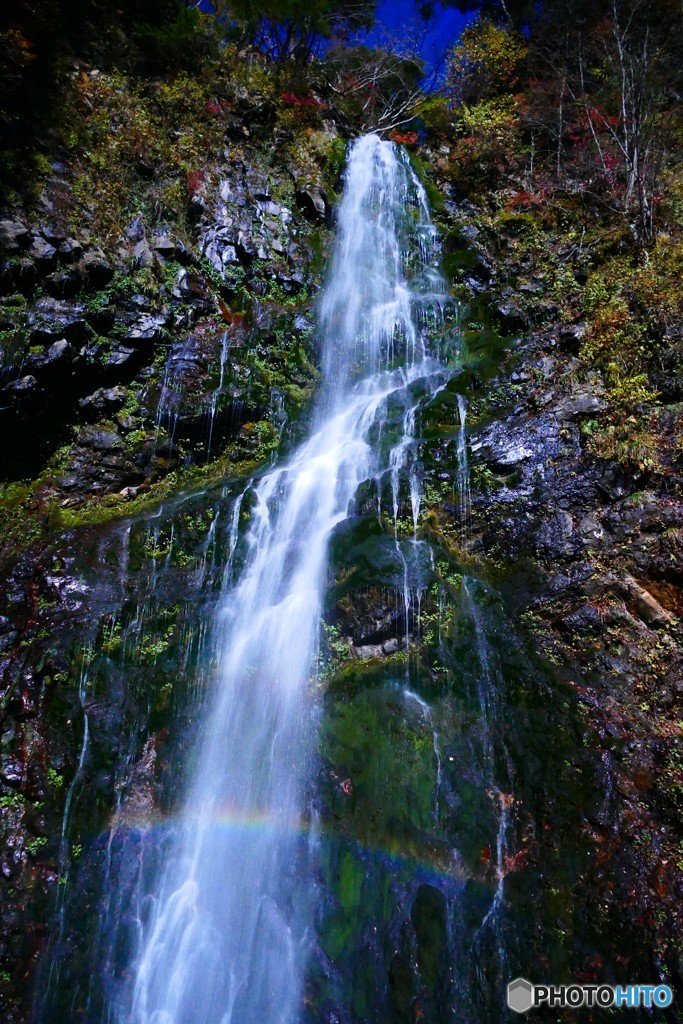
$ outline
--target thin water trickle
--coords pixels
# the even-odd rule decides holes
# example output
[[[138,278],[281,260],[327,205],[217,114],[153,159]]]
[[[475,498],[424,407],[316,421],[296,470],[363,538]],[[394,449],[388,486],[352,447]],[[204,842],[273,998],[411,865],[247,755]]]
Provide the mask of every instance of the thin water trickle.
[[[467,405],[466,399],[458,393],[457,401],[459,420],[459,427],[456,444],[456,485],[459,514],[464,528],[466,528],[470,515],[470,477],[468,460],[466,427]]]

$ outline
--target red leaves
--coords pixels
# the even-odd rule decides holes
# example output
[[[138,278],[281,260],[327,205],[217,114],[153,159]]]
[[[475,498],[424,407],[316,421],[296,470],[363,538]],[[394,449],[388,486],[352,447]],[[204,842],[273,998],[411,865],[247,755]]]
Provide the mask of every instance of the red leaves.
[[[528,863],[528,850],[522,849],[514,854],[506,855],[503,860],[503,874],[506,875],[510,873],[524,869]]]
[[[329,775],[339,787],[344,796],[349,797],[353,794],[353,789],[352,782],[350,777],[342,780],[333,770],[330,770]]]
[[[540,194],[533,194],[526,191],[522,191],[511,197],[506,201],[505,206],[506,211],[511,212],[518,210],[527,210],[543,204],[544,200],[544,196]]]
[[[412,146],[417,144],[419,140],[417,133],[410,131],[400,132],[395,130],[390,134],[389,138],[396,143]]]
[[[206,172],[202,170],[188,171],[187,178],[187,190],[192,195],[196,194],[206,179]]]
[[[305,107],[321,109],[327,109],[327,103],[313,96],[305,97],[301,97],[291,92],[285,92],[280,95],[280,99],[285,105],[300,108]]]
[[[214,116],[219,116],[223,114],[226,109],[230,107],[230,103],[226,100],[217,101],[207,100],[206,103],[206,108],[208,112]]]

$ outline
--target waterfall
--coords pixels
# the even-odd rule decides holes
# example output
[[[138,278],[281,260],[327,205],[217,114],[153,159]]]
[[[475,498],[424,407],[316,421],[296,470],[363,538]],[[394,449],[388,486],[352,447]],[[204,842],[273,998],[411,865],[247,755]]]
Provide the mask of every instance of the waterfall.
[[[423,380],[430,392],[445,382],[449,373],[427,354],[426,333],[414,311],[430,297],[409,284],[406,267],[409,251],[421,253],[425,281],[443,297],[443,283],[433,267],[435,250],[425,195],[402,150],[372,134],[357,140],[350,149],[336,244],[320,310],[324,379],[309,436],[289,458],[254,480],[234,508],[234,531],[246,523],[241,570],[228,572],[214,622],[215,680],[198,732],[196,750],[180,813],[164,839],[163,868],[151,879],[141,871],[135,896],[136,933],[128,980],[122,986],[112,1015],[124,1024],[288,1024],[299,1016],[311,910],[301,878],[312,835],[306,810],[309,763],[315,740],[315,698],[309,681],[317,647],[329,539],[333,528],[348,516],[361,482],[394,476],[408,449],[415,418],[407,415],[402,452],[383,454],[377,439],[390,401],[411,409],[410,387]],[[416,481],[411,476],[415,532],[419,506]]]
[[[463,529],[467,528],[470,512],[470,475],[467,451],[466,418],[467,412],[467,402],[463,395],[458,395],[457,400],[459,420],[459,428],[456,443],[456,462],[457,466],[456,481],[458,508],[463,525]]]

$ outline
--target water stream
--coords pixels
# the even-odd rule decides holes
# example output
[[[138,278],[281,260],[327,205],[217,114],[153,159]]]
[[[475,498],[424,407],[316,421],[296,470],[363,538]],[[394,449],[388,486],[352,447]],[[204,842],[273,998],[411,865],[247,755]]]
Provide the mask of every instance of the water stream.
[[[421,532],[423,510],[422,419],[437,400],[452,401],[456,433],[453,471],[462,537],[470,511],[465,399],[450,388],[459,353],[447,351],[448,298],[426,196],[403,150],[371,134],[351,144],[333,254],[319,310],[323,380],[307,436],[300,445],[237,490],[227,482],[203,497],[200,511],[182,512],[186,498],[121,531],[105,652],[117,648],[119,661],[106,664],[107,679],[120,686],[120,666],[151,643],[147,625],[174,575],[174,542],[188,516],[204,523],[172,691],[174,751],[166,763],[164,808],[151,793],[159,740],[149,733],[140,757],[134,721],[119,742],[116,807],[84,866],[81,896],[61,895],[59,935],[36,1020],[54,1022],[77,1006],[87,1024],[294,1024],[301,1021],[403,1021],[410,1005],[432,1023],[505,1018],[501,1000],[506,954],[502,920],[512,801],[501,727],[500,683],[474,581],[460,578],[458,598],[439,581],[435,550]],[[379,684],[324,710],[319,673],[320,627],[335,566],[331,550],[348,531],[373,522],[382,564],[374,583],[386,587],[395,611],[395,634],[380,650],[388,659]],[[86,967],[68,968],[78,926],[62,920],[92,906],[90,870],[103,893]],[[417,662],[426,608],[433,650],[442,649],[447,683],[438,692],[422,690]],[[142,546],[151,559],[147,588],[130,580],[129,561]],[[356,720],[351,746],[344,747],[334,729]],[[95,741],[86,732],[79,774]],[[412,997],[403,970],[422,978]],[[388,782],[387,807],[372,809]],[[414,861],[421,849],[439,871]],[[321,795],[321,749],[328,793]],[[480,1010],[487,1000],[495,1006],[494,1017]]]
[[[297,1018],[310,908],[298,889],[294,866],[301,855],[300,831],[305,831],[307,768],[315,737],[315,712],[307,683],[316,651],[329,535],[347,515],[360,483],[381,473],[380,454],[371,444],[371,433],[391,397],[405,392],[416,379],[443,380],[443,369],[429,357],[412,315],[412,295],[403,270],[408,232],[419,230],[425,263],[431,260],[429,219],[424,194],[403,156],[390,144],[372,135],[356,142],[350,152],[345,197],[339,210],[339,235],[321,310],[325,379],[309,437],[289,459],[250,485],[250,513],[244,564],[236,586],[228,584],[215,618],[216,670],[215,689],[201,727],[194,772],[180,814],[166,837],[163,868],[148,890],[136,894],[140,913],[132,978],[119,995],[118,1019],[135,1024],[194,1024],[198,1021],[244,1024],[290,1022]],[[390,471],[395,478],[408,437],[390,455]],[[410,434],[415,415],[407,411],[404,435]],[[142,872],[140,886],[149,884]]]

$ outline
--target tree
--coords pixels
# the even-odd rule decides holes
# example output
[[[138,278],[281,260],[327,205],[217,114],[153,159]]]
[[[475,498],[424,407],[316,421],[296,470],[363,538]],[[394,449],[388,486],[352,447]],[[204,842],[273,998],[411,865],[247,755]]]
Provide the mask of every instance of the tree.
[[[400,52],[387,46],[371,49],[364,45],[334,47],[325,57],[325,70],[329,80],[329,88],[336,94],[343,109],[356,126],[364,130],[377,130],[389,131],[404,125],[411,120],[424,95],[422,84],[425,68],[414,52]]]
[[[447,59],[447,87],[452,99],[457,103],[490,99],[512,90],[519,81],[519,74],[526,52],[526,46],[522,38],[508,28],[481,17],[465,29],[458,44],[449,52]]]
[[[374,18],[375,0],[233,0],[229,4],[229,12],[245,24],[247,33],[258,48],[280,66],[290,61],[306,62],[314,55],[320,55],[327,41],[336,36],[343,37],[354,31],[369,27]]]

